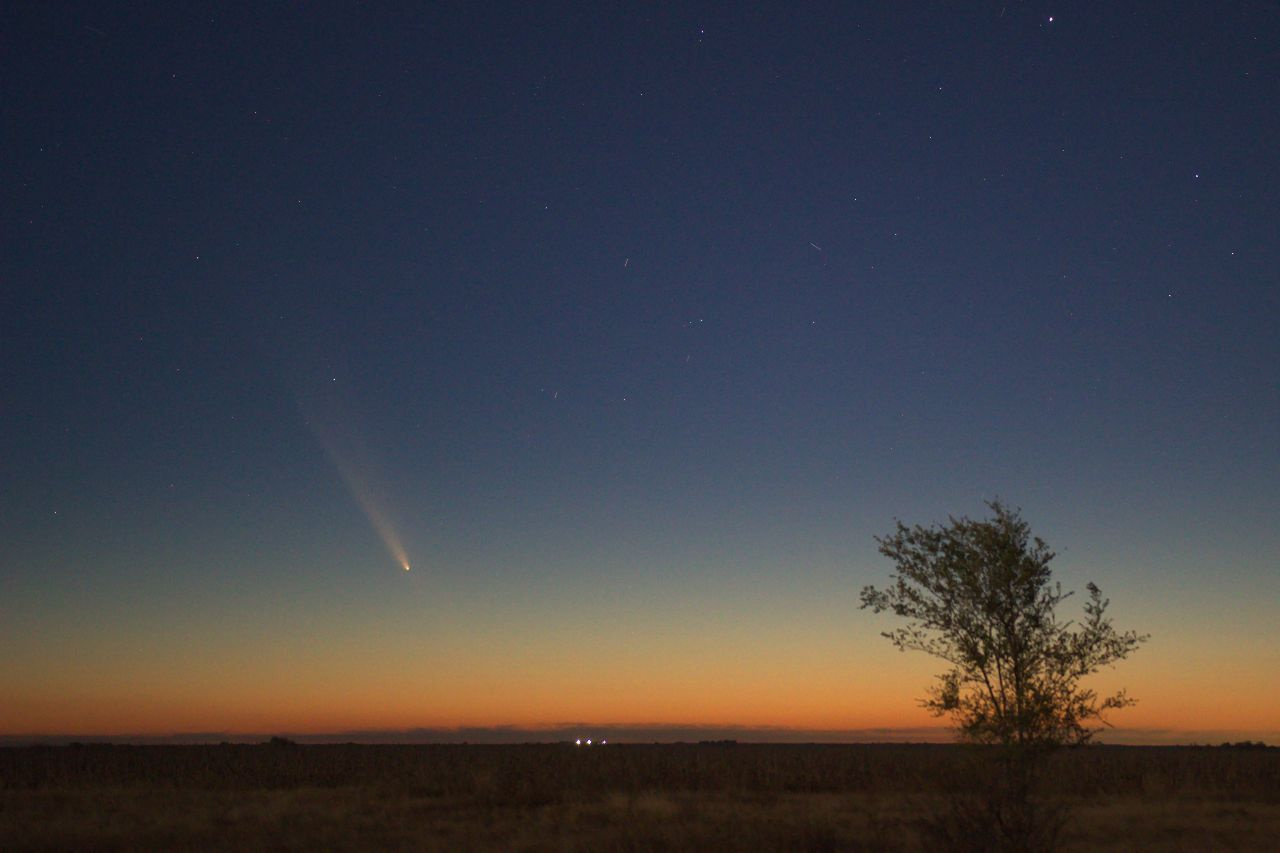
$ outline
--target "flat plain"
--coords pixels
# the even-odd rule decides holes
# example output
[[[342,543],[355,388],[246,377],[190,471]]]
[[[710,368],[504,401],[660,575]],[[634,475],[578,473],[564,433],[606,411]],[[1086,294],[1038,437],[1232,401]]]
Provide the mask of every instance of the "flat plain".
[[[300,850],[323,849],[595,851],[704,850],[936,850],[929,822],[973,794],[992,770],[991,750],[953,745],[615,744],[589,747],[564,744],[492,745],[302,745],[282,743],[175,746],[77,745],[0,748],[0,850]],[[1280,833],[1280,749],[1094,746],[1060,751],[1050,757],[1039,780],[1039,802],[1064,814],[1062,850],[1275,850]]]

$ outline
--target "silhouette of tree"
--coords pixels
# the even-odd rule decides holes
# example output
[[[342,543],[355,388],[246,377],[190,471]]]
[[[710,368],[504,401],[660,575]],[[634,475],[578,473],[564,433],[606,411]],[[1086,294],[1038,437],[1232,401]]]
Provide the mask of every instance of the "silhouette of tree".
[[[979,521],[951,518],[948,526],[908,527],[899,522],[893,535],[877,539],[880,552],[897,564],[892,586],[882,590],[868,585],[861,592],[862,607],[903,617],[909,624],[883,635],[901,650],[920,650],[952,664],[921,704],[937,716],[952,715],[964,740],[1024,746],[1052,746],[1088,742],[1105,711],[1134,704],[1124,691],[1102,698],[1079,683],[1086,676],[1124,659],[1149,637],[1132,632],[1118,633],[1105,613],[1108,603],[1094,584],[1089,584],[1082,622],[1058,621],[1055,608],[1072,594],[1051,583],[1049,563],[1055,555],[1019,515],[996,500],[987,504],[995,518]]]

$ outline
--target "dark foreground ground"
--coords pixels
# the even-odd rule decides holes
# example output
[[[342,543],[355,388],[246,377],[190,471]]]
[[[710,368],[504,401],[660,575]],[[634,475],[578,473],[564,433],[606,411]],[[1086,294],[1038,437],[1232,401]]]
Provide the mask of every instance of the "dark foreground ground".
[[[334,849],[647,851],[652,850],[932,850],[941,846],[929,823],[981,790],[991,764],[990,751],[960,746],[826,745],[395,746],[278,744],[202,746],[73,746],[0,748],[0,850],[295,850]],[[1043,772],[1041,806],[1067,808],[1060,846],[1067,850],[1280,850],[1280,749],[1094,747],[1057,753]]]

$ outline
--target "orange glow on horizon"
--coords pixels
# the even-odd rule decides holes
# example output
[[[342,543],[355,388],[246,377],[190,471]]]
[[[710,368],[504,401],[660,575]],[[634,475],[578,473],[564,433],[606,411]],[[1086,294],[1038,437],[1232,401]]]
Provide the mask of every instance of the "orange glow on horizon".
[[[679,597],[637,586],[612,598],[580,599],[560,588],[462,592],[435,570],[400,575],[398,583],[369,584],[369,574],[335,574],[317,591],[314,576],[287,573],[284,585],[213,599],[196,609],[137,608],[129,598],[116,609],[56,611],[15,623],[0,670],[0,735],[132,735],[212,732],[326,734],[359,731],[509,727],[532,731],[577,722],[598,726],[753,727],[833,732],[880,729],[945,731],[949,721],[932,717],[917,704],[944,666],[925,655],[903,655],[875,638],[877,625],[832,594],[767,594],[750,585],[689,585]],[[1102,697],[1125,687],[1139,704],[1107,715],[1120,731],[1242,732],[1229,738],[1280,742],[1280,683],[1263,676],[1274,668],[1274,651],[1260,625],[1243,620],[1236,633],[1152,643],[1122,665],[1086,680]],[[1157,636],[1177,637],[1171,624]],[[1208,741],[1190,734],[1181,742]]]
[[[504,687],[486,680],[427,687],[428,674],[420,673],[395,684],[389,675],[348,681],[341,691],[332,691],[324,681],[295,676],[282,681],[213,685],[216,695],[203,695],[195,684],[96,684],[69,692],[55,687],[8,698],[0,707],[0,734],[126,735],[219,732],[242,734],[285,732],[308,735],[338,734],[343,732],[506,727],[537,731],[576,721],[611,727],[730,727],[832,731],[937,729],[944,740],[948,721],[930,716],[915,703],[924,692],[894,678],[861,690],[834,681],[801,691],[796,684],[718,682],[702,688],[631,673],[632,692],[620,688],[625,677],[591,687],[562,680],[539,688],[527,682]],[[1112,724],[1123,730],[1275,732],[1275,690],[1265,691],[1229,709],[1202,697],[1134,684],[1139,706],[1108,715]]]

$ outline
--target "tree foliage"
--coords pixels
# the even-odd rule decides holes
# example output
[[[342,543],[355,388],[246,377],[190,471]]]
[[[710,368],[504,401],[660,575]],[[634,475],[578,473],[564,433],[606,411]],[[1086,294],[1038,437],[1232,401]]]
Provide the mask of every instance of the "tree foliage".
[[[921,704],[937,716],[951,715],[966,741],[1012,745],[1054,745],[1084,743],[1095,733],[1105,711],[1134,704],[1124,691],[1103,698],[1081,685],[1081,679],[1129,656],[1148,636],[1116,631],[1105,612],[1109,603],[1091,582],[1082,621],[1058,621],[1056,606],[1073,594],[1052,581],[1049,565],[1054,555],[1017,512],[996,501],[988,504],[995,518],[980,521],[950,518],[948,526],[908,527],[899,522],[893,535],[877,539],[880,552],[897,564],[890,588],[866,587],[861,592],[862,607],[877,613],[888,611],[909,621],[904,627],[882,634],[902,650],[920,650],[952,664]]]

